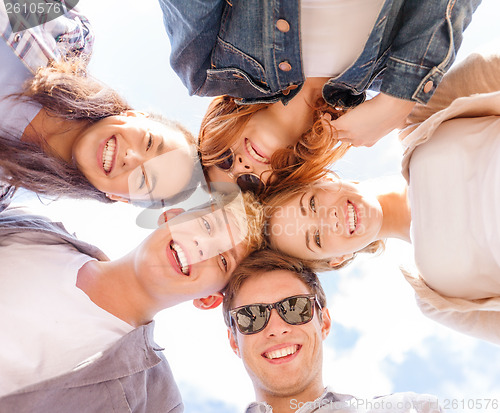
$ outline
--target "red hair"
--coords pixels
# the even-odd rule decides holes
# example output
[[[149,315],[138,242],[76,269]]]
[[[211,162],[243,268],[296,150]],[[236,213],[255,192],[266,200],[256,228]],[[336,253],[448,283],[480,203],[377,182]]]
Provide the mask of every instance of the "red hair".
[[[268,182],[275,182],[267,189],[275,191],[289,182],[300,183],[311,183],[321,178],[329,172],[328,167],[343,156],[349,148],[349,144],[343,143],[336,139],[336,131],[331,127],[325,128],[320,116],[328,112],[334,120],[344,113],[343,109],[335,108],[327,104],[321,97],[311,109],[313,113],[313,126],[303,134],[294,146],[277,150],[271,157],[271,166],[273,170]],[[225,95],[216,98],[212,101],[202,121],[199,136],[199,148],[203,166],[213,166],[226,150],[230,148],[242,134],[243,130],[253,114],[269,106],[271,104],[238,105],[233,97]]]

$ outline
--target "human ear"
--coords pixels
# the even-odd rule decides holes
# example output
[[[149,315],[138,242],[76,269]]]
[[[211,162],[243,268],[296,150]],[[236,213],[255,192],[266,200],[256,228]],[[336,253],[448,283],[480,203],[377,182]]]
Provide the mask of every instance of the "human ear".
[[[229,343],[233,351],[237,356],[241,358],[240,351],[237,342],[236,338],[234,336],[233,332],[231,328],[228,328],[227,331]]]
[[[320,311],[322,311],[321,330],[322,335],[322,339],[325,340],[329,334],[331,327],[331,319],[328,308],[324,308]]]
[[[334,268],[341,265],[342,264],[346,261],[352,259],[354,256],[353,252],[348,254],[346,254],[339,257],[335,257],[330,260],[329,259],[328,265],[333,268]]]
[[[163,224],[169,220],[172,219],[177,216],[184,212],[185,212],[185,210],[181,208],[173,208],[163,212],[158,218],[158,226],[162,225]]]
[[[193,304],[196,308],[204,310],[212,309],[215,308],[220,305],[223,299],[223,297],[222,293],[218,292],[213,294],[208,296],[209,297],[200,298],[193,300]]]
[[[106,197],[114,201],[118,201],[126,203],[130,203],[130,199],[114,194],[106,193]]]

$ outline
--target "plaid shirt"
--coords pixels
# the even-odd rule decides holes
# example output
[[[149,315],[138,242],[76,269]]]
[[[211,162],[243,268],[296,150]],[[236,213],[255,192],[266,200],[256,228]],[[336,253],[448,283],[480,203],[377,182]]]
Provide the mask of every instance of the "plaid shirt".
[[[79,55],[89,59],[92,51],[94,35],[89,22],[77,9],[73,8],[64,15],[43,24],[19,32],[13,32],[9,20],[4,1],[0,1],[0,34],[4,40],[29,69],[34,73],[38,67],[45,66],[51,61],[70,54]],[[62,0],[61,3],[66,3]]]

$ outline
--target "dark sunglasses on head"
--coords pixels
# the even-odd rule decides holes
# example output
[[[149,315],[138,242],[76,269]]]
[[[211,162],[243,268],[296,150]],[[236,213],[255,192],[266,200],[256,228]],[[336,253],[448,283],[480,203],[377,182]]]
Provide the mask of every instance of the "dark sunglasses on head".
[[[231,172],[234,166],[234,158],[235,158],[233,150],[230,148],[222,154],[219,158],[215,164],[215,166],[227,173],[232,177],[236,179],[236,184],[240,187],[242,191],[250,191],[256,193],[261,192],[265,188],[265,184],[262,181],[258,175],[251,173],[242,173],[234,175]]]
[[[300,295],[288,297],[272,304],[266,304],[260,303],[241,306],[228,311],[231,317],[231,323],[234,322],[241,334],[248,335],[257,333],[263,330],[267,325],[269,321],[272,309],[274,308],[283,320],[289,324],[294,325],[299,325],[307,323],[312,320],[316,303],[321,311],[321,306],[315,294],[309,295]]]

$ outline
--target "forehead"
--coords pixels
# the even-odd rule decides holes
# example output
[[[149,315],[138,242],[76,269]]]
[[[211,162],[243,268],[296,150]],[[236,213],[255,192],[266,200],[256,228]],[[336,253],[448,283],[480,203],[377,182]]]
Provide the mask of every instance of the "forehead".
[[[275,270],[277,271],[265,272],[255,275],[248,279],[243,283],[235,297],[233,307],[255,303],[272,303],[293,295],[310,294],[311,292],[306,284],[298,278],[295,273],[285,270]]]

